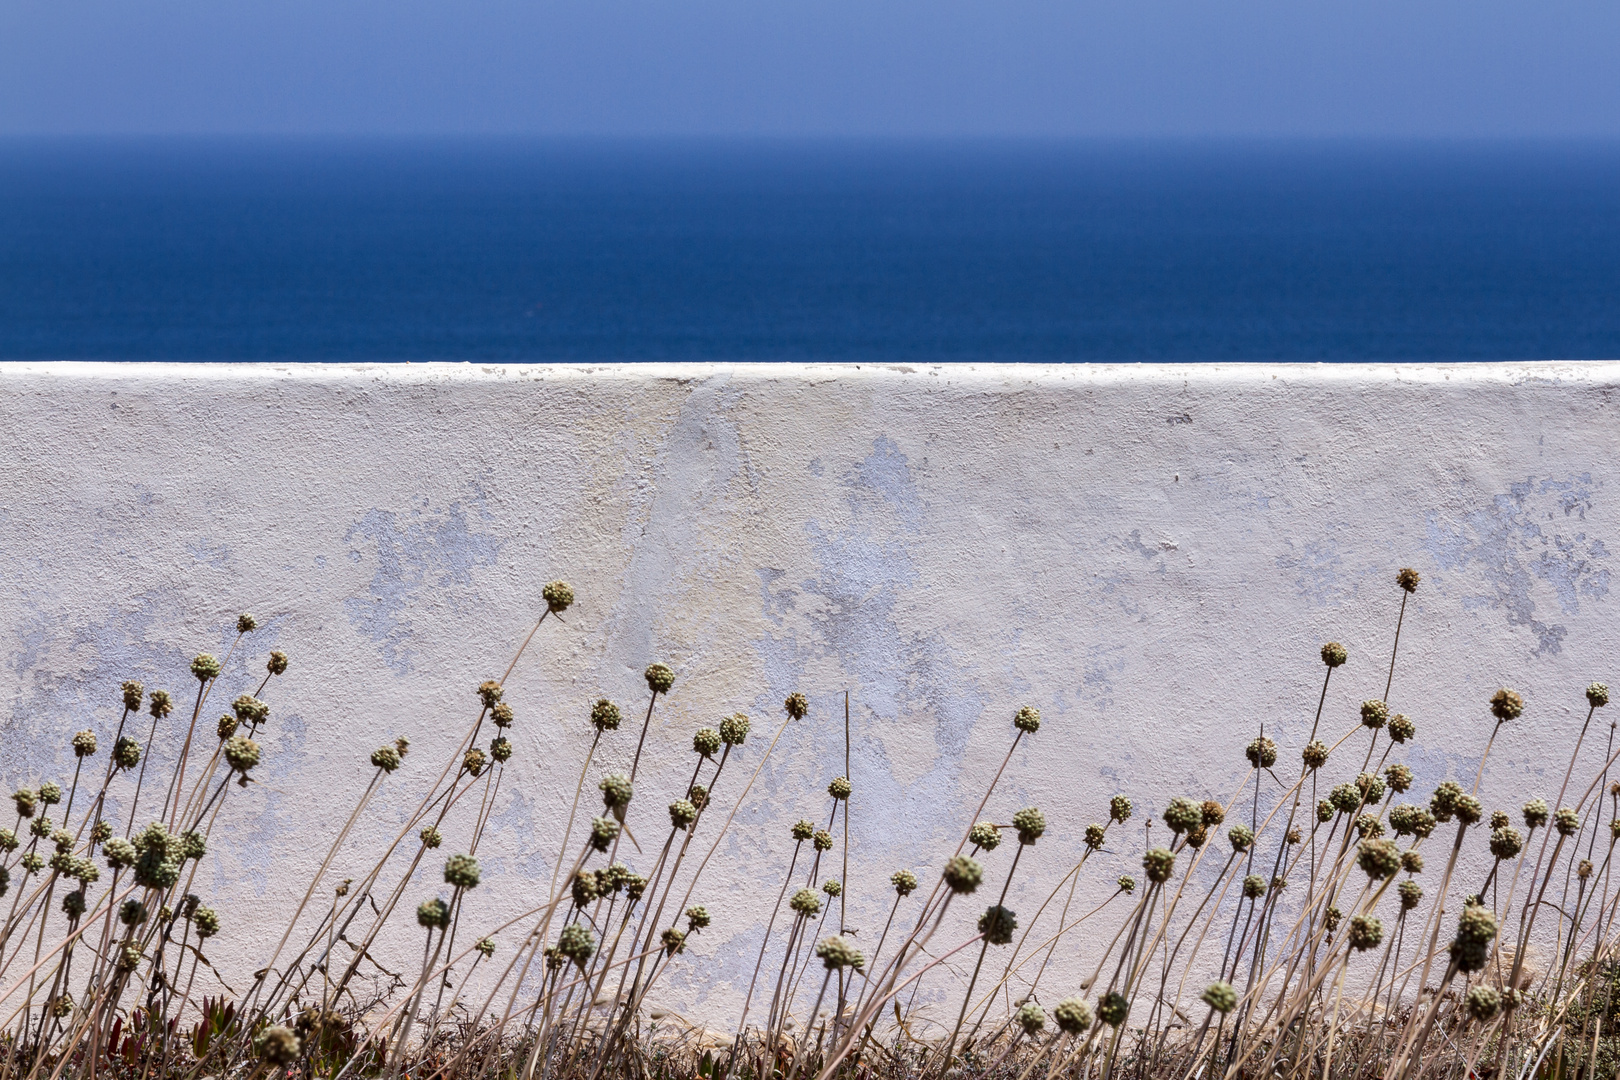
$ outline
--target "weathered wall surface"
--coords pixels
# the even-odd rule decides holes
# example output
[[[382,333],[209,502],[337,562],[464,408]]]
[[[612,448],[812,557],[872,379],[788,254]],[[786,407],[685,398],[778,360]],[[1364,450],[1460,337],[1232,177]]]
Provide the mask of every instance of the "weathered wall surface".
[[[477,712],[473,686],[503,670],[542,608],[540,585],[563,577],[579,595],[563,622],[545,624],[508,683],[517,752],[496,792],[468,926],[478,933],[531,903],[548,881],[600,695],[640,720],[649,661],[668,661],[678,681],[654,714],[637,799],[643,862],[651,862],[664,805],[686,787],[694,729],[743,710],[756,730],[716,796],[728,809],[797,689],[813,702],[809,718],[789,727],[696,893],[717,919],[673,972],[664,999],[698,1015],[729,1011],[747,978],[799,817],[825,818],[825,783],[844,769],[843,691],[852,701],[849,921],[870,942],[887,910],[891,869],[933,869],[960,834],[1011,740],[1013,711],[1034,704],[1046,724],[1016,752],[987,816],[1002,822],[1027,803],[1045,808],[1052,827],[1020,868],[1008,904],[1031,913],[1079,853],[1081,833],[1120,791],[1154,812],[1173,794],[1234,799],[1247,772],[1241,749],[1263,723],[1292,779],[1322,685],[1321,642],[1343,641],[1351,660],[1330,682],[1322,728],[1336,737],[1354,725],[1359,701],[1383,693],[1399,599],[1394,571],[1410,564],[1424,577],[1406,612],[1390,704],[1417,720],[1417,743],[1402,750],[1425,794],[1447,776],[1471,782],[1489,729],[1485,701],[1498,684],[1519,687],[1530,707],[1497,741],[1481,790],[1488,809],[1555,793],[1592,679],[1618,680],[1612,554],[1620,542],[1620,363],[1434,367],[472,367],[241,367],[0,364],[5,491],[0,500],[0,696],[6,701],[0,776],[9,785],[72,777],[68,735],[89,725],[110,743],[123,678],[189,695],[191,655],[230,649],[235,614],[251,610],[263,624],[232,656],[220,693],[251,689],[271,647],[290,654],[292,669],[266,691],[273,708],[258,785],[231,793],[197,888],[226,914],[223,955],[239,974],[263,953],[263,925],[297,903],[312,863],[369,779],[368,752],[399,733],[414,746],[334,869],[352,877],[386,841]],[[1080,895],[1089,908],[1140,858],[1141,815],[1088,870]],[[586,782],[628,763],[636,738],[632,723],[602,741]],[[158,730],[152,767],[166,776],[184,731],[172,720]],[[471,813],[452,816],[442,854],[466,848]],[[411,905],[440,888],[436,861],[408,891]],[[413,925],[392,954],[405,963],[418,946]],[[1011,843],[988,859],[995,880],[1011,860]]]

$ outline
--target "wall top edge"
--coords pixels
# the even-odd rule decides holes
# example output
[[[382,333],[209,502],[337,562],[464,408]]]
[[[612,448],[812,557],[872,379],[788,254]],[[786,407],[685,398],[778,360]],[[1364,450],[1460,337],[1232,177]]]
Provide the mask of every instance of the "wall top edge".
[[[1563,384],[1620,385],[1620,361],[1552,361],[1441,363],[1122,363],[1118,364],[954,363],[517,363],[438,362],[404,363],[198,363],[70,361],[0,361],[0,379],[45,379],[65,381],[292,382],[384,384],[543,382],[680,382],[719,379],[766,383],[815,383],[844,380],[913,381],[993,387],[1176,384],[1258,385],[1270,382],[1323,385],[1432,384],[1477,385]]]

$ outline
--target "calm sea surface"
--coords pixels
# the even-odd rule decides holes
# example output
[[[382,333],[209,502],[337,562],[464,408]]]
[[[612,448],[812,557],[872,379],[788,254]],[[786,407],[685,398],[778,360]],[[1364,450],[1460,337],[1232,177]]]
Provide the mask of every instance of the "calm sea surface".
[[[346,360],[1439,360],[1620,357],[1620,148],[1548,145],[1444,146],[1324,145],[391,143],[199,142],[0,143],[0,357],[19,358]]]

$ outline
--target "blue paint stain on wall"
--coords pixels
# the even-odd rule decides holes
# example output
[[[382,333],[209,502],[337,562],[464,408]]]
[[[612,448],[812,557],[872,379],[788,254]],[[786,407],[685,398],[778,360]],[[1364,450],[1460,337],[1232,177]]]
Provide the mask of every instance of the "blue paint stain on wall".
[[[410,644],[421,606],[458,602],[460,589],[473,589],[473,569],[494,564],[502,544],[491,533],[475,531],[459,501],[440,513],[418,508],[405,515],[373,507],[344,534],[353,560],[372,559],[374,568],[367,594],[347,599],[344,604],[351,626],[377,644],[386,663],[401,675],[410,672],[415,654]],[[484,519],[480,500],[473,501],[476,509]]]
[[[1445,569],[1469,572],[1482,582],[1482,591],[1465,596],[1465,605],[1502,610],[1510,627],[1527,627],[1537,642],[1531,654],[1543,657],[1560,653],[1567,628],[1547,620],[1537,598],[1551,598],[1565,615],[1576,613],[1582,600],[1599,600],[1608,596],[1610,577],[1607,561],[1609,554],[1602,540],[1589,537],[1582,526],[1593,504],[1596,486],[1589,473],[1561,478],[1528,478],[1493,499],[1491,505],[1467,515],[1459,525],[1447,526],[1434,513],[1428,516],[1426,548]]]

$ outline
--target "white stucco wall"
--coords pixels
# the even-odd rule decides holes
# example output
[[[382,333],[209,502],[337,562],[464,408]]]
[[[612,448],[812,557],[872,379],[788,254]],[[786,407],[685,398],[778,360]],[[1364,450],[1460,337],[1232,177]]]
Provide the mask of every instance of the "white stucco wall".
[[[264,949],[251,923],[291,909],[316,850],[354,804],[374,745],[406,733],[415,749],[336,872],[350,876],[415,799],[475,710],[472,687],[501,671],[540,610],[540,584],[561,576],[579,593],[564,625],[548,624],[508,684],[518,748],[481,855],[486,875],[466,918],[474,930],[526,905],[550,875],[556,833],[589,741],[588,704],[603,694],[638,714],[647,662],[669,661],[679,680],[655,716],[637,808],[653,817],[685,787],[691,731],[740,709],[770,729],[789,691],[809,694],[813,714],[788,732],[698,896],[718,917],[673,976],[664,998],[698,1016],[730,1011],[785,863],[791,820],[825,813],[824,783],[843,769],[842,692],[854,700],[850,923],[875,937],[894,867],[932,868],[959,833],[1010,739],[1013,710],[1033,703],[1047,723],[1015,758],[989,816],[1038,803],[1052,826],[1012,888],[1011,907],[1033,912],[1117,791],[1156,812],[1171,794],[1231,798],[1245,768],[1241,750],[1264,722],[1292,776],[1321,686],[1320,642],[1342,640],[1352,657],[1329,691],[1324,730],[1345,731],[1361,700],[1382,692],[1404,564],[1424,574],[1407,616],[1390,705],[1416,718],[1418,795],[1451,775],[1470,782],[1487,733],[1485,700],[1499,684],[1520,688],[1530,708],[1498,741],[1481,791],[1488,809],[1554,793],[1592,678],[1620,682],[1610,578],[1620,534],[1620,363],[1448,366],[403,366],[0,365],[5,482],[0,504],[0,695],[6,703],[0,783],[70,777],[69,734],[88,725],[110,740],[121,679],[190,692],[184,664],[199,650],[223,651],[238,610],[264,623],[222,682],[233,697],[274,647],[293,659],[274,689],[261,784],[231,795],[200,890],[226,914],[223,955],[250,971]],[[1137,818],[1082,890],[1095,903],[1143,847]],[[630,724],[603,747],[591,777],[629,763]],[[173,759],[179,732],[159,734],[155,763]],[[741,762],[751,771],[764,740],[750,740]],[[458,818],[443,852],[464,847]],[[436,889],[437,865],[411,901]],[[1002,873],[1011,844],[988,860]]]

